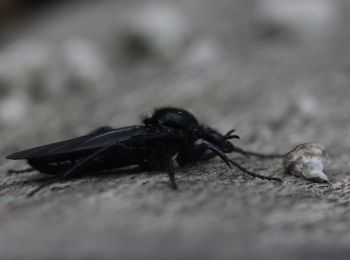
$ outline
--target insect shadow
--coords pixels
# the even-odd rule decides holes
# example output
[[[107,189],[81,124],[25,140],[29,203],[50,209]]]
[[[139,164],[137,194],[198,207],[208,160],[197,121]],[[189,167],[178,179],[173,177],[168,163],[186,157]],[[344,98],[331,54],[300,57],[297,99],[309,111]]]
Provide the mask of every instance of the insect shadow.
[[[69,186],[70,182],[75,180],[82,179],[86,181],[93,181],[98,180],[102,181],[104,180],[118,179],[129,175],[131,179],[135,179],[141,172],[150,175],[154,173],[150,172],[145,172],[138,166],[133,166],[117,169],[102,171],[97,175],[94,173],[83,173],[68,179],[57,180],[56,184],[69,184],[63,187]],[[39,187],[47,183],[52,181],[52,176],[44,175],[29,175],[25,180],[1,186],[0,189],[4,189],[7,187],[22,188],[27,185],[31,186],[35,185],[39,185]],[[8,174],[12,175],[25,174],[21,170],[20,173],[15,172],[11,169]],[[31,193],[36,190],[35,189],[26,195],[31,197]]]

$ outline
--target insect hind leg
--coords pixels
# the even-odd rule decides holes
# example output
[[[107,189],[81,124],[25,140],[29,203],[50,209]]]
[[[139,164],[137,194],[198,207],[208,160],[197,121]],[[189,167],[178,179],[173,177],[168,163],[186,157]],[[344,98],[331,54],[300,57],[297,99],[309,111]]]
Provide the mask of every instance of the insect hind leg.
[[[77,164],[68,170],[68,171],[61,175],[57,177],[53,177],[53,178],[48,180],[36,188],[27,195],[29,197],[33,195],[42,189],[49,185],[53,183],[61,180],[70,179],[76,177],[77,174],[81,172],[85,169],[89,167],[90,163],[92,163],[94,159],[113,147],[117,146],[128,151],[128,148],[123,145],[119,144],[112,144],[110,145],[102,148],[93,153],[82,160]]]

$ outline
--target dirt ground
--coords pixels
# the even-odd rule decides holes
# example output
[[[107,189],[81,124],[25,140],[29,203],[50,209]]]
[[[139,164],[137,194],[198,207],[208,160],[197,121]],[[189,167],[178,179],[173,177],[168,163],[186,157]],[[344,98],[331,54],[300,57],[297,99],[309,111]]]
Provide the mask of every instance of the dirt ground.
[[[169,189],[167,174],[160,173],[120,170],[100,176],[91,176],[55,184],[27,199],[26,194],[40,183],[42,176],[37,173],[28,173],[16,176],[7,173],[8,168],[25,168],[25,163],[0,159],[0,259],[180,259],[319,259],[349,259],[350,247],[350,131],[349,44],[346,14],[349,9],[343,1],[334,1],[340,4],[339,21],[335,29],[321,36],[300,36],[298,31],[271,35],[263,33],[265,29],[255,24],[251,11],[254,1],[205,1],[176,1],[192,30],[188,42],[179,55],[166,61],[148,59],[123,63],[118,60],[118,55],[112,58],[113,78],[105,85],[86,92],[72,91],[59,98],[47,97],[35,102],[32,109],[22,121],[14,126],[2,125],[0,135],[0,158],[16,150],[81,135],[103,125],[119,127],[138,123],[143,113],[150,113],[155,106],[171,105],[189,109],[203,122],[223,132],[235,127],[241,138],[235,144],[253,151],[286,153],[299,143],[316,142],[324,144],[332,160],[326,170],[331,184],[315,184],[283,173],[281,159],[267,160],[248,159],[236,154],[229,155],[249,168],[261,174],[282,177],[282,183],[259,180],[242,175],[237,169],[230,170],[222,161],[215,159],[209,162],[183,168],[175,168],[179,191]],[[90,37],[110,52],[114,36],[101,30],[104,24],[91,17],[116,17],[139,5],[139,1],[101,1],[101,4],[91,3],[80,9],[68,4],[17,29],[17,33],[9,36],[8,42],[19,41],[28,37],[60,43],[72,33]]]

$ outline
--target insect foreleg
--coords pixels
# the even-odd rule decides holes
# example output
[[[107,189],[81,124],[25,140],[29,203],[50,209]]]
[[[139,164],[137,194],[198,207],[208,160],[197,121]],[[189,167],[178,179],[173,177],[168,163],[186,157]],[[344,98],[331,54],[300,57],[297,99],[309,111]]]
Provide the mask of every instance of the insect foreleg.
[[[231,163],[236,167],[245,173],[253,177],[263,179],[269,180],[273,180],[281,182],[281,179],[279,178],[266,176],[255,173],[250,171],[244,167],[234,161],[230,160]]]
[[[250,171],[244,167],[234,161],[230,160],[220,149],[210,144],[204,143],[202,144],[205,146],[216,154],[231,168],[230,163],[245,173],[253,177],[259,178],[262,179],[279,181],[280,183],[281,179],[273,177],[264,176]]]
[[[198,145],[189,146],[184,149],[181,150],[177,156],[176,159],[180,166],[183,166],[189,164],[193,164],[202,161],[208,160],[218,155],[215,154],[215,153],[202,144],[198,144]]]
[[[203,143],[202,145],[213,152],[215,154],[221,158],[228,166],[230,168],[231,168],[230,161],[224,152],[223,152],[217,147],[213,145],[207,143]]]

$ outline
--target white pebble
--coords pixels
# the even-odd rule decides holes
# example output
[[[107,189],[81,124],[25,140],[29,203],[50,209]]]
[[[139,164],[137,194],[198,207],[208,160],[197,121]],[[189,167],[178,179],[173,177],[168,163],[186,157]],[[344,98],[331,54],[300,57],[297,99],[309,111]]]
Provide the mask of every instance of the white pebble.
[[[307,143],[299,145],[285,155],[283,163],[284,168],[286,172],[292,174],[296,176],[303,177],[311,181],[316,182],[328,182],[328,178],[323,171],[324,167],[327,166],[329,159],[328,155],[325,149],[322,145],[315,143]]]

